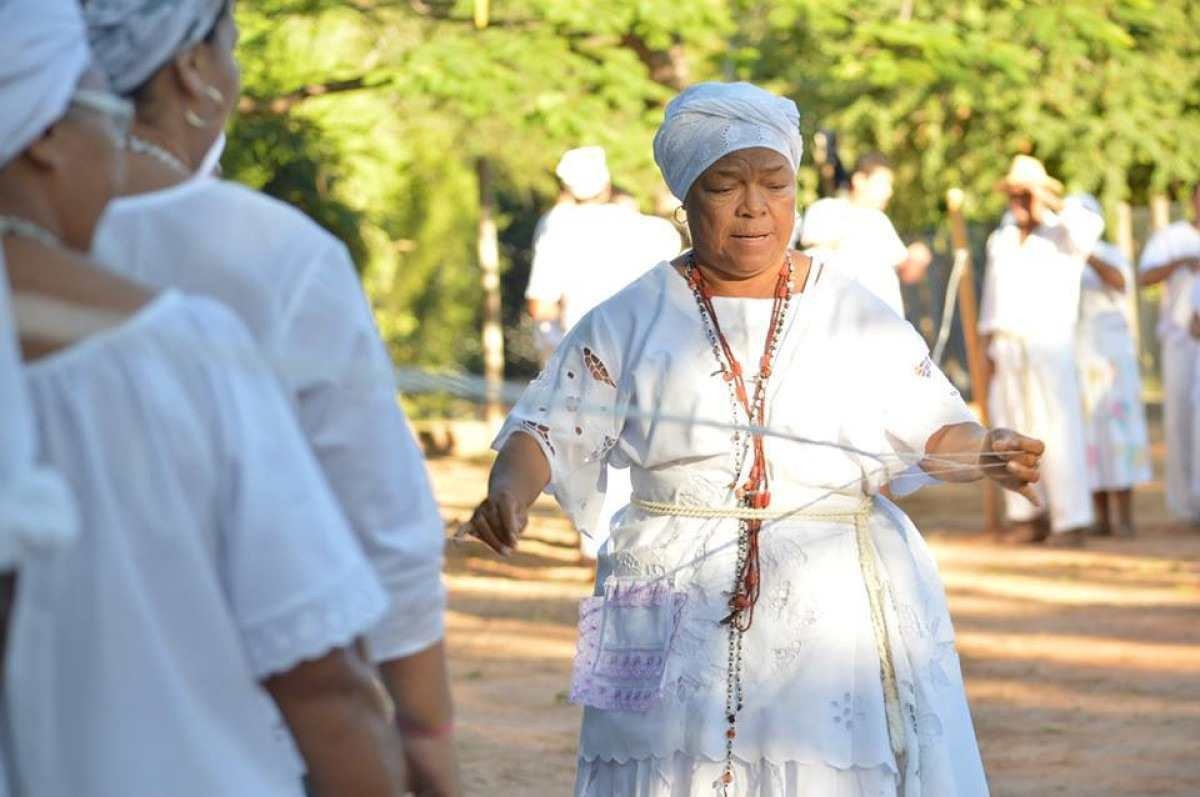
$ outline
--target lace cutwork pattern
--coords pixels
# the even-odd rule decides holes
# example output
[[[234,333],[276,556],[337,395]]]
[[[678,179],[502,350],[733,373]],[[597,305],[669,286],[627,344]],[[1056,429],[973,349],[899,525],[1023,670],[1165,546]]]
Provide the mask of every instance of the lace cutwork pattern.
[[[598,381],[615,388],[616,386],[604,364],[591,348],[587,347],[583,347],[583,356],[585,365],[592,377]]]

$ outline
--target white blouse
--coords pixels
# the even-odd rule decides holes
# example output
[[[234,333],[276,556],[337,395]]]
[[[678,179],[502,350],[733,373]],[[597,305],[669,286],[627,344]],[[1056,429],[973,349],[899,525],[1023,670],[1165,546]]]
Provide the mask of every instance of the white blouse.
[[[36,443],[32,414],[25,390],[23,373],[9,300],[9,288],[5,269],[3,243],[0,238],[0,574],[18,567],[32,553],[47,555],[71,542],[76,536],[78,523],[73,498],[60,476],[55,472],[35,465]],[[0,796],[8,794],[9,719],[6,711],[0,721]]]
[[[1105,241],[1099,241],[1093,248],[1091,254],[1120,271],[1126,285],[1125,291],[1114,289],[1102,280],[1096,270],[1089,265],[1083,271],[1081,281],[1080,324],[1091,326],[1101,326],[1128,334],[1130,306],[1129,299],[1134,290],[1132,270],[1128,261],[1118,247]]]
[[[445,529],[430,487],[423,458],[399,406],[390,359],[379,338],[348,253],[342,244],[297,209],[234,183],[198,176],[169,189],[123,198],[109,205],[96,236],[93,250],[97,259],[119,273],[154,286],[174,288],[219,299],[244,321],[281,379],[296,408],[300,424],[335,495],[391,598],[390,610],[369,638],[375,660],[389,660],[421,651],[443,638],[445,593],[441,578]]]
[[[815,201],[806,211],[802,219],[801,240],[806,249],[843,275],[856,280],[891,307],[900,316],[904,315],[903,302],[897,268],[907,260],[908,252],[887,215],[880,210],[859,206],[846,199],[826,198]]]
[[[1193,291],[1196,281],[1194,272],[1184,267],[1173,272],[1163,284],[1157,333],[1164,343],[1179,343],[1189,341],[1189,328],[1193,307]],[[1200,258],[1200,231],[1194,223],[1180,219],[1155,233],[1147,242],[1142,251],[1139,263],[1139,271],[1144,272],[1184,257]]]
[[[21,572],[8,650],[6,696],[11,713],[19,793],[64,797],[211,797],[215,795],[301,795],[299,760],[261,681],[351,641],[378,621],[387,600],[321,476],[282,394],[241,323],[214,301],[168,293],[151,302],[125,324],[27,366],[44,462],[61,470],[75,492],[85,522],[78,542],[66,552],[27,563]]]
[[[1022,240],[1020,228],[1008,219],[989,236],[978,326],[982,334],[1002,333],[1022,339],[1027,346],[1043,346],[1057,349],[1073,345],[1079,314],[1081,286],[1086,257],[1099,237],[1099,230],[1085,212],[1069,208],[1057,215],[1047,211],[1043,222]]]
[[[0,442],[0,573],[15,568],[31,553],[47,554],[68,544],[76,535],[78,521],[72,496],[57,472],[35,465],[37,442],[25,386],[10,304],[2,241],[0,239]]]

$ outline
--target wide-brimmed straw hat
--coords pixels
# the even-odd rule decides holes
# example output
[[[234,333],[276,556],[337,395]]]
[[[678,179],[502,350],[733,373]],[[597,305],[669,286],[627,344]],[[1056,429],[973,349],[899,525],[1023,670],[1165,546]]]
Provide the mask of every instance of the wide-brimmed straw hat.
[[[1029,155],[1016,155],[1013,160],[1008,173],[997,185],[998,190],[1009,192],[1022,189],[1038,193],[1044,198],[1058,199],[1062,196],[1063,184],[1049,175],[1041,161]]]

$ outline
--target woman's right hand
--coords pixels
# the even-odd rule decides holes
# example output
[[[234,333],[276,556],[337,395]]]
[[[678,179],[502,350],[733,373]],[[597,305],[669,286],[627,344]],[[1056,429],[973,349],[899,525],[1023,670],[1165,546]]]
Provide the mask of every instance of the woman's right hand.
[[[506,490],[497,490],[490,493],[475,509],[470,520],[459,529],[458,536],[470,535],[475,537],[502,556],[509,556],[515,548],[528,522],[528,508],[514,495]]]

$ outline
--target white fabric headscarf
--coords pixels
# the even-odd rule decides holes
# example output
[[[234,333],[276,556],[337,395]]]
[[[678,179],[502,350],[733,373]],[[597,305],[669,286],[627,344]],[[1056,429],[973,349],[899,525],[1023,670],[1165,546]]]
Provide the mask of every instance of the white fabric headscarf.
[[[799,110],[793,101],[773,94],[749,83],[725,83],[707,82],[689,87],[668,104],[663,122],[654,139],[655,159],[670,190],[681,201],[685,200],[690,187],[706,169],[726,154],[747,148],[762,147],[777,151],[787,159],[794,173],[798,170],[803,150],[799,127]]]
[[[79,11],[78,0],[1,0],[0,5],[0,98],[0,165],[7,163],[24,150],[65,113],[71,96],[90,61],[84,25]]]
[[[128,95],[148,80],[176,54],[199,43],[213,28],[227,4],[227,0],[84,0],[84,14],[93,51],[100,66],[107,74],[115,91],[123,95]]]

